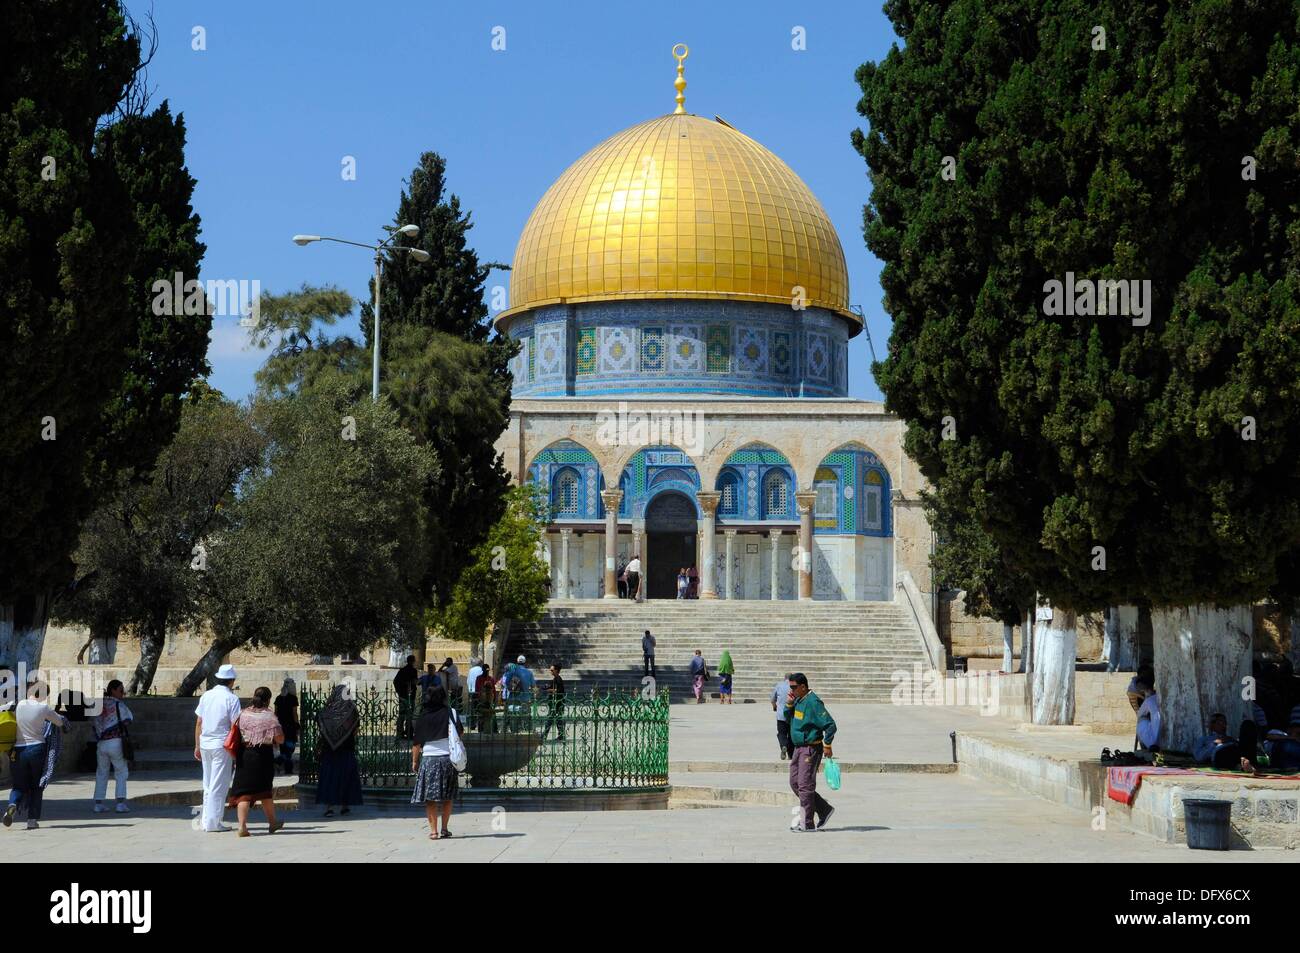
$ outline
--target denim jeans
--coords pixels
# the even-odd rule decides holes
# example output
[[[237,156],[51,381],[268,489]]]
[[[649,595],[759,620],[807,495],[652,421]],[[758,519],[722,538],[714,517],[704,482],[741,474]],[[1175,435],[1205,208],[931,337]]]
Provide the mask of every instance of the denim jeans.
[[[9,800],[10,804],[26,803],[29,820],[40,821],[43,797],[43,789],[38,786],[45,769],[47,757],[47,745],[44,742],[17,748],[17,760],[11,764],[13,785]]]

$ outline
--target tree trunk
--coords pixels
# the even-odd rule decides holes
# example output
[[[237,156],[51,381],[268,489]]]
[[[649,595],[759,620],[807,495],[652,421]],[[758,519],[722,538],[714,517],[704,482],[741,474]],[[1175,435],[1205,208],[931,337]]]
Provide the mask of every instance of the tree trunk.
[[[1137,620],[1137,648],[1135,654],[1139,666],[1143,663],[1152,663],[1154,658],[1152,615],[1150,605],[1142,605],[1138,607]]]
[[[1117,638],[1118,658],[1111,662],[1116,666],[1111,671],[1136,671],[1139,664],[1140,653],[1139,648],[1139,609],[1134,606],[1119,606],[1117,610]]]
[[[1293,672],[1300,672],[1300,606],[1291,613],[1289,626],[1290,642],[1287,656],[1292,664]]]
[[[127,693],[135,695],[147,694],[152,684],[165,643],[166,631],[166,614],[155,614],[141,639],[141,656],[131,680]]]
[[[1119,640],[1119,612],[1118,607],[1111,606],[1104,609],[1103,622],[1103,637],[1102,660],[1106,662],[1108,672],[1114,672],[1118,671],[1120,651],[1118,644]]]
[[[1073,721],[1075,705],[1075,670],[1077,643],[1076,615],[1074,611],[1054,607],[1052,619],[1039,621],[1036,629],[1032,677],[1033,689],[1033,723],[1043,725],[1070,725]]]
[[[1245,679],[1252,674],[1252,610],[1249,605],[1218,609],[1207,605],[1152,610],[1154,665],[1162,715],[1161,746],[1178,751],[1190,751],[1198,738],[1206,732],[1210,716],[1221,711],[1227,716],[1230,733],[1235,736],[1247,709],[1242,694]]]
[[[1003,656],[1001,670],[1005,673],[1011,673],[1014,669],[1014,630],[1012,625],[1005,623],[1003,625]]]
[[[1034,617],[1035,611],[1032,607],[1025,612],[1024,621],[1021,625],[1021,654],[1018,672],[1023,673],[1032,672]]]
[[[17,672],[21,664],[28,672],[39,668],[49,617],[52,593],[46,591],[24,595],[12,603],[0,604],[0,668]]]
[[[210,647],[181,682],[176,691],[176,697],[189,697],[220,667],[223,658],[248,640],[237,638],[217,638]]]
[[[89,642],[90,664],[110,664],[114,663],[119,627],[116,622],[101,622],[90,626],[90,638]]]

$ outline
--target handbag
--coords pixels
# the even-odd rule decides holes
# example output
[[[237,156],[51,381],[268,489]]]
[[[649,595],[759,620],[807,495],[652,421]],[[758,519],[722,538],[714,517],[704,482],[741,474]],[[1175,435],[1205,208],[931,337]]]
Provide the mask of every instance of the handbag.
[[[463,772],[467,765],[467,751],[461,739],[456,723],[456,719],[453,713],[449,712],[448,723],[448,743],[450,762],[457,772]]]
[[[236,717],[232,724],[227,736],[223,744],[223,748],[234,757],[244,748],[242,736],[238,726],[239,717]]]
[[[123,756],[129,765],[134,765],[135,757],[135,750],[133,742],[130,738],[126,723],[122,722],[120,714],[120,704],[115,699],[115,713],[117,717],[117,724],[121,729],[122,748]]]

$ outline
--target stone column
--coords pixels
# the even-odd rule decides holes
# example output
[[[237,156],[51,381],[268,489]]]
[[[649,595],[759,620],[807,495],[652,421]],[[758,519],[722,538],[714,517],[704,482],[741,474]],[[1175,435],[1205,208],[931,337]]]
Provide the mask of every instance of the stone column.
[[[725,538],[725,568],[724,573],[725,599],[733,599],[733,548],[737,530],[727,528],[724,532]]]
[[[714,547],[716,510],[720,502],[721,493],[717,491],[697,491],[697,500],[703,514],[701,533],[700,560],[702,564],[700,574],[701,580],[700,599],[716,599]]]
[[[560,577],[559,598],[566,599],[570,598],[569,581],[569,559],[570,539],[572,530],[568,528],[562,528],[560,531],[561,539]]]
[[[646,585],[648,573],[648,560],[644,545],[645,537],[643,520],[633,520],[632,527],[633,543],[632,552],[634,558],[640,558],[641,570],[636,602],[644,602],[646,598]]]
[[[783,532],[778,529],[769,530],[768,536],[771,542],[770,589],[770,600],[779,600],[779,543]]]
[[[617,564],[617,528],[618,510],[622,497],[622,491],[618,489],[601,491],[601,499],[605,509],[605,550],[604,599],[618,599]]]
[[[813,538],[813,516],[816,500],[816,493],[811,491],[795,493],[800,523],[799,540],[800,554],[799,558],[798,593],[798,600],[811,600],[813,596],[813,562],[812,558]]]

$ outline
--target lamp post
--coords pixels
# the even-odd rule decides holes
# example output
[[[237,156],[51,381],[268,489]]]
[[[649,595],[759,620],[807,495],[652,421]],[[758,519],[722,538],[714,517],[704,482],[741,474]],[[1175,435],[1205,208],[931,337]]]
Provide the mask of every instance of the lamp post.
[[[430,257],[428,253],[418,248],[390,244],[398,235],[413,238],[419,234],[419,228],[414,223],[401,226],[383,226],[391,234],[377,245],[324,236],[300,234],[293,236],[294,243],[302,247],[314,242],[328,241],[370,249],[375,252],[375,283],[373,299],[374,329],[372,342],[373,356],[372,379],[372,400],[377,401],[379,396],[380,336],[380,286],[382,278],[383,251],[405,251],[418,262],[427,262]]]

